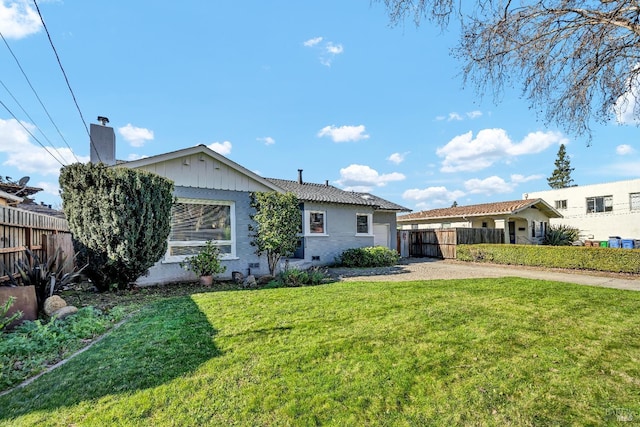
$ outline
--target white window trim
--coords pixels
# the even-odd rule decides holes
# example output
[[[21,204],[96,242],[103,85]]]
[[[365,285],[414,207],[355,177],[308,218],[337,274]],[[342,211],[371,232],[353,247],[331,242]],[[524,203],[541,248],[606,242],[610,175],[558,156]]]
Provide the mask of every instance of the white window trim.
[[[304,210],[304,236],[328,236],[327,231],[327,215],[326,211],[320,210]],[[312,233],[310,229],[310,218],[312,213],[318,213],[323,214],[323,233]]]
[[[370,213],[356,213],[356,236],[360,236],[369,237],[373,236],[373,226],[372,219],[373,215]],[[357,227],[358,225],[357,220],[358,216],[366,216],[367,218],[367,222],[368,232],[366,233],[358,233],[357,231]]]
[[[634,208],[634,204],[637,205],[640,203],[640,193],[636,193],[638,192],[634,193],[630,193],[629,195],[630,205],[630,211],[636,211],[640,210],[640,207],[638,207]],[[637,201],[634,199],[638,199],[638,201]]]
[[[223,240],[213,241],[214,244],[222,246],[231,245],[231,252],[228,254],[221,254],[220,260],[232,260],[237,259],[236,244],[236,229],[235,202],[233,201],[203,199],[183,198],[179,198],[175,201],[178,203],[199,204],[208,205],[225,205],[230,206],[231,240]],[[206,241],[174,241],[172,246],[170,239],[168,240],[167,251],[163,260],[161,261],[164,263],[177,263],[185,260],[190,255],[170,255],[171,247],[205,246]]]

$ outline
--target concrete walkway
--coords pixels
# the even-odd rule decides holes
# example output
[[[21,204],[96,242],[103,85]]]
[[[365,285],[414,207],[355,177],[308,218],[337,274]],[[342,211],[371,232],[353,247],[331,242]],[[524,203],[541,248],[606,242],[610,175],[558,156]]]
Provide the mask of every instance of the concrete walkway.
[[[539,268],[463,262],[451,260],[442,260],[426,258],[406,259],[403,264],[385,269],[372,269],[363,274],[363,270],[345,270],[337,269],[332,273],[341,275],[341,280],[348,281],[402,281],[448,279],[506,277],[510,276],[564,282],[628,290],[640,291],[640,276],[591,272],[545,269]]]

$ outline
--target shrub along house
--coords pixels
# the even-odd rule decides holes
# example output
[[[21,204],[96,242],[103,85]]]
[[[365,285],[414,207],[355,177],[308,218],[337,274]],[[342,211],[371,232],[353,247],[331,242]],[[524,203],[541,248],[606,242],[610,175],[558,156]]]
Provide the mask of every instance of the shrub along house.
[[[562,218],[561,214],[542,199],[531,199],[499,202],[428,210],[400,216],[396,219],[401,230],[408,230],[454,228],[492,228],[505,230],[505,242],[513,244],[539,244],[544,236],[551,218]]]
[[[138,280],[139,284],[172,282],[191,279],[193,275],[180,267],[180,261],[200,250],[209,239],[220,249],[223,263],[226,267],[225,278],[235,271],[260,275],[269,273],[266,258],[257,256],[251,242],[249,227],[251,221],[250,192],[293,192],[299,198],[303,225],[299,248],[290,260],[291,264],[304,268],[313,265],[331,264],[345,249],[381,245],[395,250],[396,213],[410,210],[370,194],[344,191],[328,184],[304,183],[301,170],[296,181],[264,178],[202,145],[127,162],[115,162],[115,135],[112,127],[91,124],[91,161],[152,172],[174,181],[176,202],[172,211],[171,228],[166,255],[150,269],[149,275]]]

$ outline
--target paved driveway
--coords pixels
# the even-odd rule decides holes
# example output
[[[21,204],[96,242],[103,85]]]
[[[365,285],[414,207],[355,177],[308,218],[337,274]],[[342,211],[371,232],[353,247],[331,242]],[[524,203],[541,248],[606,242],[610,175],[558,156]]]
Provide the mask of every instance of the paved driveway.
[[[640,276],[634,276],[618,274],[576,272],[563,270],[553,270],[516,266],[506,266],[490,264],[473,263],[425,258],[413,258],[415,259],[403,260],[403,264],[388,268],[370,269],[331,269],[332,274],[339,277],[344,281],[399,281],[472,278],[484,278],[512,276],[535,279],[548,280],[621,289],[640,291]]]

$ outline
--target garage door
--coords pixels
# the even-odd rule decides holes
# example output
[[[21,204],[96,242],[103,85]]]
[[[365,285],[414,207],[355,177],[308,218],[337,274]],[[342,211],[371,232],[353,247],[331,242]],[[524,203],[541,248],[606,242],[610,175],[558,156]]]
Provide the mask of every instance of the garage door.
[[[373,224],[374,240],[374,246],[382,246],[389,247],[389,224]]]

